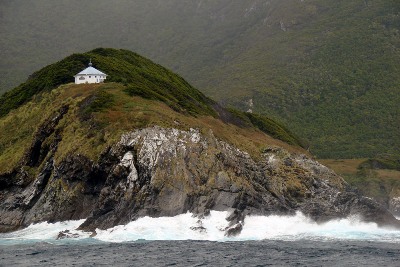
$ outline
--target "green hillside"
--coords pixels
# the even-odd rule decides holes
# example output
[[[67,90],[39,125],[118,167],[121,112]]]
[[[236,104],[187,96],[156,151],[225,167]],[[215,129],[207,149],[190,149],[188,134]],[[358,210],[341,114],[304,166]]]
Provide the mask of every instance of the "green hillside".
[[[400,44],[400,2],[395,0],[359,0],[339,1],[317,0],[300,1],[296,0],[251,0],[233,1],[229,0],[197,1],[121,1],[116,4],[112,1],[98,0],[96,6],[78,0],[64,1],[37,0],[34,4],[23,1],[1,1],[0,32],[2,36],[0,43],[0,90],[5,91],[22,82],[29,73],[76,51],[85,51],[99,46],[124,48],[136,51],[179,73],[195,86],[218,102],[244,110],[249,109],[248,101],[252,99],[254,111],[271,116],[287,125],[303,138],[308,140],[312,152],[321,158],[373,157],[380,153],[399,154],[400,146]]]
[[[11,110],[16,108],[32,99],[33,96],[44,91],[49,91],[63,84],[74,82],[74,75],[85,68],[90,59],[103,71],[108,75],[107,82],[118,82],[127,85],[126,92],[131,96],[136,95],[164,102],[177,111],[185,112],[192,115],[198,114],[207,115],[214,115],[215,113],[211,106],[214,102],[207,98],[202,93],[195,89],[182,78],[172,73],[163,67],[154,63],[147,59],[127,50],[107,49],[99,48],[84,54],[74,54],[56,63],[50,65],[32,74],[27,81],[14,89],[4,94],[0,97],[0,116],[6,115]]]
[[[48,155],[51,150],[55,150],[55,161],[60,160],[72,153],[84,155],[94,160],[98,159],[108,146],[118,141],[123,133],[150,126],[171,127],[186,130],[193,128],[199,129],[204,134],[211,134],[248,152],[258,158],[265,149],[276,147],[283,147],[290,151],[306,153],[300,146],[301,142],[299,138],[277,122],[261,115],[249,114],[234,110],[230,111],[224,109],[209,99],[179,76],[141,56],[126,50],[99,48],[83,54],[74,54],[56,63],[50,65],[31,75],[29,80],[0,97],[2,102],[0,121],[0,174],[6,175],[15,171],[22,162],[26,165],[24,171],[30,177],[43,167],[36,164],[40,157]],[[83,69],[90,58],[95,66],[108,74],[107,82],[100,84],[85,84],[77,85],[71,82],[74,74]],[[27,159],[23,158],[28,154],[37,155]]]

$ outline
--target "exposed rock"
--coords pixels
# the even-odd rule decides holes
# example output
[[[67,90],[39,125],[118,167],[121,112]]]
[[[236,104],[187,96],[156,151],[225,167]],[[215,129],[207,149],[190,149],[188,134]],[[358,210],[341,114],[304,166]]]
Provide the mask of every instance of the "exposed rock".
[[[80,237],[79,234],[70,232],[69,230],[65,230],[60,232],[59,233],[56,239],[59,240],[63,239],[78,238]]]
[[[189,228],[194,231],[196,231],[202,233],[206,233],[207,231],[205,227],[201,226],[194,226]]]
[[[230,227],[227,227],[225,230],[225,236],[232,237],[232,236],[236,236],[240,234],[243,228],[243,224],[242,223],[238,223]]]
[[[390,199],[389,204],[389,210],[396,216],[400,217],[400,197],[394,197]]]
[[[334,218],[340,218],[355,214],[362,216],[366,221],[373,221],[379,224],[400,227],[400,223],[384,208],[370,199],[365,198],[350,190],[343,179],[324,166],[303,155],[294,155],[281,148],[272,147],[264,151],[262,160],[255,161],[245,152],[217,139],[210,133],[205,135],[194,129],[186,131],[153,127],[124,134],[119,142],[105,151],[96,163],[81,155],[70,155],[56,166],[48,156],[43,169],[33,182],[26,186],[10,185],[0,191],[0,231],[6,231],[41,221],[55,221],[88,218],[79,228],[92,231],[96,228],[104,229],[120,224],[124,224],[143,216],[173,216],[189,211],[200,216],[207,216],[211,210],[232,211],[228,219],[230,225],[226,230],[226,235],[236,235],[242,230],[244,218],[248,215],[291,214],[300,211],[317,221],[324,221]],[[202,224],[192,226],[194,231],[203,231]]]
[[[196,231],[202,233],[206,233],[207,231],[207,230],[203,225],[202,221],[200,219],[199,221],[198,219],[197,224],[198,225],[190,227],[191,230]]]
[[[58,142],[60,141],[60,137],[56,134],[54,140],[51,145],[47,146],[43,146],[44,140],[54,133],[59,122],[68,111],[70,107],[66,106],[62,106],[58,111],[56,111],[54,115],[44,122],[35,134],[35,136],[31,146],[28,150],[22,162],[28,166],[39,166],[45,159],[49,152],[54,152],[56,150]]]

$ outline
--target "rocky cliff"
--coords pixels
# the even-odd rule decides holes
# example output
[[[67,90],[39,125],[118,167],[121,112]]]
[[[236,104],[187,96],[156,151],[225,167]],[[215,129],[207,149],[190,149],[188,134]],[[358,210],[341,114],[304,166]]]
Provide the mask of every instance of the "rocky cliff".
[[[40,137],[45,139],[45,132],[34,141],[24,161],[29,164],[45,156],[46,160],[40,172],[33,181],[25,181],[26,174],[21,170],[1,176],[2,188],[0,192],[0,231],[7,231],[26,226],[33,222],[66,220],[88,218],[79,228],[92,231],[96,228],[107,228],[121,224],[125,224],[142,216],[172,216],[190,211],[199,216],[206,216],[210,210],[231,210],[231,215],[228,219],[231,223],[231,228],[226,229],[227,234],[234,234],[240,231],[244,216],[251,214],[293,214],[298,210],[318,221],[323,221],[358,214],[366,221],[375,222],[382,226],[386,225],[400,227],[400,223],[385,209],[372,200],[361,196],[351,191],[343,180],[329,169],[302,154],[292,154],[282,148],[274,147],[266,148],[259,160],[255,160],[247,153],[216,138],[211,131],[204,134],[195,129],[184,131],[172,128],[162,128],[156,126],[124,133],[119,142],[107,148],[102,154],[98,162],[94,162],[87,157],[77,154],[71,154],[59,163],[55,165],[52,155],[56,149],[46,151],[46,156],[36,150]],[[52,122],[56,121],[57,115]]]

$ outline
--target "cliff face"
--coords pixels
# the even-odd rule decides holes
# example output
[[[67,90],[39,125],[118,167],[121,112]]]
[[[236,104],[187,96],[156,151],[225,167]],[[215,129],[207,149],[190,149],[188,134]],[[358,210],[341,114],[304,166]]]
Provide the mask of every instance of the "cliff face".
[[[54,221],[87,218],[80,229],[91,230],[98,228],[107,228],[120,224],[124,224],[143,216],[172,216],[189,211],[204,217],[211,210],[230,210],[232,215],[228,219],[231,223],[231,228],[226,230],[228,235],[240,231],[243,217],[249,214],[292,214],[298,210],[318,221],[323,221],[352,214],[359,214],[367,221],[373,221],[379,224],[400,227],[400,223],[386,210],[370,199],[358,195],[348,189],[346,183],[338,176],[327,168],[301,154],[291,154],[284,149],[271,147],[263,152],[260,160],[254,160],[246,153],[216,138],[211,131],[204,134],[197,130],[184,131],[171,128],[162,128],[156,126],[133,131],[122,135],[121,140],[104,151],[96,163],[79,154],[71,154],[56,165],[52,157],[57,146],[57,139],[43,155],[43,149],[37,150],[40,135],[36,137],[24,161],[28,163],[35,159],[44,161],[43,168],[33,181],[24,181],[26,175],[22,169],[0,177],[2,188],[0,192],[0,231],[10,231],[43,220]],[[46,138],[44,132],[41,137]]]

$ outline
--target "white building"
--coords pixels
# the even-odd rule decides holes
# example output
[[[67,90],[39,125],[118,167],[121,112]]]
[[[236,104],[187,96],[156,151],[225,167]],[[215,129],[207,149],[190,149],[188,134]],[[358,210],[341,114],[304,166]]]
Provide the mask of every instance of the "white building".
[[[93,67],[91,62],[90,60],[89,67],[85,69],[73,77],[75,77],[75,84],[82,84],[89,83],[87,84],[97,83],[101,83],[105,80],[107,75]]]

